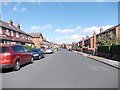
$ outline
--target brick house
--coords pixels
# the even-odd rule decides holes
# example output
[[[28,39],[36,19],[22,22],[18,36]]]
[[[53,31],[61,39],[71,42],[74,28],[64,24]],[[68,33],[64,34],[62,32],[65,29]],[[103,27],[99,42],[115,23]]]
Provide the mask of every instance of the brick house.
[[[100,29],[100,33],[98,34],[97,35],[95,31],[94,30],[93,36],[89,37],[87,36],[86,38],[82,37],[82,40],[75,44],[79,47],[84,47],[82,46],[88,47],[88,50],[95,50],[98,45],[99,47],[99,44],[97,42],[98,37],[102,34],[111,33],[110,39],[111,38],[113,33],[117,38],[120,38],[120,24],[115,26],[114,26],[104,31],[103,30],[102,26]]]
[[[37,47],[35,48],[40,48],[43,44],[44,46],[44,39],[42,34],[40,33],[27,33],[32,36],[32,41],[33,41],[35,46]]]
[[[19,24],[16,26],[13,25],[13,21],[11,20],[10,19],[9,23],[5,22],[0,20],[0,40],[1,42],[0,43],[3,44],[17,44],[26,45],[33,46],[34,44],[32,41],[32,36],[26,33],[22,30],[21,31],[20,24]]]

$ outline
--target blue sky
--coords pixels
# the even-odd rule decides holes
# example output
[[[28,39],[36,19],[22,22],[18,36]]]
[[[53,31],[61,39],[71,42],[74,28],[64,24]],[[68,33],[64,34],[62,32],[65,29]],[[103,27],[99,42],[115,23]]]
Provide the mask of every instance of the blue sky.
[[[42,33],[44,37],[46,37],[48,41],[52,41],[58,43],[70,43],[79,41],[81,38],[82,37],[87,35],[90,36],[94,33],[92,32],[95,31],[98,33],[99,33],[99,29],[102,25],[105,31],[106,29],[118,24],[118,3],[116,2],[10,2],[8,3],[3,3],[2,8],[2,20],[9,22],[10,19],[12,19],[14,23],[14,25],[18,25],[16,24],[19,23],[21,24],[21,29],[25,31],[30,33],[34,32],[38,33],[38,32]]]

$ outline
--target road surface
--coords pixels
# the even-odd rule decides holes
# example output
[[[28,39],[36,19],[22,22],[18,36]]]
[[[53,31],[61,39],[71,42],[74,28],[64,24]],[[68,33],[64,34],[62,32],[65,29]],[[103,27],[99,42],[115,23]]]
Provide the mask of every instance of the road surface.
[[[57,51],[53,54],[46,55],[46,57],[40,60],[36,60],[33,64],[29,64],[24,66],[18,71],[4,70],[2,76],[2,87],[5,88],[118,88],[118,71],[117,69],[112,67],[96,61],[92,59],[80,55],[73,52],[70,52],[66,50],[60,50],[62,51]]]

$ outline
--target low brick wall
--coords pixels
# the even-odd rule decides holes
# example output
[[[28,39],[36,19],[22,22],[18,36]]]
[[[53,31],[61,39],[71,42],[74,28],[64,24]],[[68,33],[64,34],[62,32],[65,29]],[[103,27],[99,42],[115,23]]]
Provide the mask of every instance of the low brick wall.
[[[120,55],[113,55],[113,57],[115,60],[119,60],[120,62]]]
[[[110,58],[111,56],[111,54],[104,53],[100,52],[97,52],[97,55]]]

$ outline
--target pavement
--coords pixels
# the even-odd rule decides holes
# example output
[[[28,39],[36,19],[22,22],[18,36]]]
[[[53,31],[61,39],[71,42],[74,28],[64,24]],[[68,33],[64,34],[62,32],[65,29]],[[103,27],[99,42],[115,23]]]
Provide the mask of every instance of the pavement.
[[[105,64],[109,65],[116,68],[120,69],[120,62],[118,61],[113,60],[105,58],[106,57],[102,57],[95,55],[93,55],[81,52],[76,51],[72,51],[76,53],[87,57],[98,61]]]
[[[52,54],[47,54],[46,57],[40,60],[34,60],[36,61],[32,64],[28,64],[23,66],[19,71],[3,70],[2,77],[2,87],[5,88],[118,88],[118,69],[114,68],[110,66],[97,61],[79,54],[74,53],[76,52],[72,52],[65,50],[56,51],[56,52]]]

